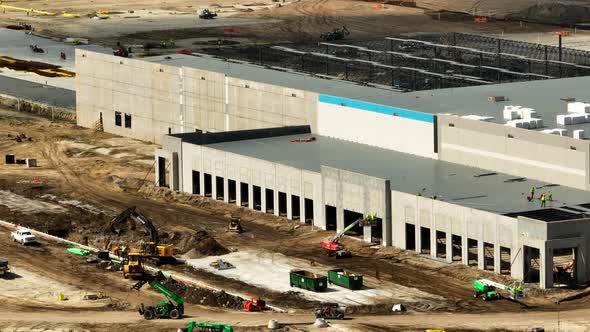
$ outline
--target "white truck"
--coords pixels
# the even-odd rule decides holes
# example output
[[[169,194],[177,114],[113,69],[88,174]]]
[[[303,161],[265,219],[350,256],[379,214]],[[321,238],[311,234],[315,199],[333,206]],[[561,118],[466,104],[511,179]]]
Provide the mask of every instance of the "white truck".
[[[23,245],[37,243],[37,238],[32,233],[29,229],[20,228],[15,231],[11,232],[11,238],[13,241],[21,243]]]

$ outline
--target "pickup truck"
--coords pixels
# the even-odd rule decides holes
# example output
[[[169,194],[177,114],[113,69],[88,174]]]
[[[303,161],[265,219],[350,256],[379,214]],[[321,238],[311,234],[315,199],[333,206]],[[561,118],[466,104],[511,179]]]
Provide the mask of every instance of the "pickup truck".
[[[23,245],[35,243],[37,243],[37,238],[33,235],[31,231],[27,229],[18,229],[15,231],[11,232],[11,238],[13,241],[21,243]]]

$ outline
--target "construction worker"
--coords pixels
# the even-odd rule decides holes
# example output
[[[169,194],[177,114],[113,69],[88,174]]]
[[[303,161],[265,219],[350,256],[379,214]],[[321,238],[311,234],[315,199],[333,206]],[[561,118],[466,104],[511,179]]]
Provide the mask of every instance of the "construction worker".
[[[535,187],[533,186],[531,186],[531,192],[530,190],[531,195],[530,196],[532,200],[534,197],[535,191]]]
[[[548,197],[549,201],[553,201],[552,195],[552,191],[548,191]]]
[[[122,256],[125,260],[127,258],[128,254],[127,255],[128,248],[126,246],[122,246],[121,250]]]
[[[117,245],[115,245],[112,250],[113,250],[113,251],[115,255],[120,257],[120,247]]]
[[[546,195],[544,194],[545,193],[541,194],[541,207],[545,207],[546,203],[546,199],[547,199]]]

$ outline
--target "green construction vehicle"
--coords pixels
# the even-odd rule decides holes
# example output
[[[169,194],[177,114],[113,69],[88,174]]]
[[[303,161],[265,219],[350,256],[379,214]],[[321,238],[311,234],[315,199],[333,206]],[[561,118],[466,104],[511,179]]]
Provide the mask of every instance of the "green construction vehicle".
[[[495,300],[502,298],[502,294],[499,293],[498,290],[503,290],[509,294],[509,298],[514,299],[520,298],[524,296],[523,287],[519,285],[513,287],[505,285],[486,279],[479,278],[475,280],[473,285],[474,289],[474,297],[481,297],[484,301]]]
[[[233,328],[230,325],[213,323],[205,322],[199,322],[191,321],[188,325],[187,332],[233,332]]]
[[[156,318],[161,318],[180,319],[184,313],[184,306],[185,300],[167,288],[160,282],[166,278],[160,271],[155,276],[147,275],[133,286],[133,289],[139,290],[146,283],[164,295],[168,299],[159,302],[152,306],[146,306],[142,303],[138,310],[140,315],[142,315],[147,321]]]

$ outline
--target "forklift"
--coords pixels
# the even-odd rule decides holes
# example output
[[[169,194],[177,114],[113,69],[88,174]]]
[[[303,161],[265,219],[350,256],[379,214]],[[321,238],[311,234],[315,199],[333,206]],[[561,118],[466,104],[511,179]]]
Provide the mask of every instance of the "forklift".
[[[143,278],[131,288],[139,291],[143,285],[148,284],[166,297],[168,300],[163,300],[151,306],[146,306],[142,303],[138,309],[140,315],[141,315],[147,320],[151,320],[157,318],[181,319],[184,314],[184,306],[185,300],[163,285],[162,283],[166,278],[162,272],[158,271],[155,275],[144,274]]]

